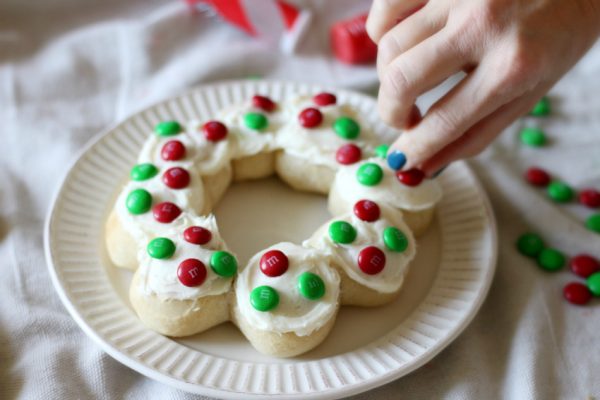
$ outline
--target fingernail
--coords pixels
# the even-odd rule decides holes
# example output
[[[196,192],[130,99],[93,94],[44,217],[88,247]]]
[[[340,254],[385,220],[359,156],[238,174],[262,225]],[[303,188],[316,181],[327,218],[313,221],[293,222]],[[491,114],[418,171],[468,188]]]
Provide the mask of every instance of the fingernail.
[[[388,164],[390,168],[394,170],[398,170],[402,168],[406,163],[407,159],[404,153],[396,150],[395,150],[388,154],[387,159]]]
[[[433,179],[438,177],[448,166],[447,164],[446,166],[445,166],[441,168],[433,174],[432,174],[431,178]]]

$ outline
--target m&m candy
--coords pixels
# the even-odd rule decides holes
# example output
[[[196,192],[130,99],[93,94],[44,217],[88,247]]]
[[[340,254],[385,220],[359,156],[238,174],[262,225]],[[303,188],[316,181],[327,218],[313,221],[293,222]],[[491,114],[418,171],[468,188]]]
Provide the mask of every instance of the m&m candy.
[[[365,273],[369,275],[374,275],[379,273],[385,268],[386,258],[384,252],[377,247],[373,246],[369,246],[361,250],[358,256],[358,265],[361,270]]]
[[[347,117],[339,117],[334,121],[333,128],[336,134],[341,137],[348,140],[354,139],[358,137],[360,133],[360,126],[356,121],[351,118]]]
[[[530,111],[530,115],[540,117],[549,115],[551,111],[551,107],[549,99],[547,97],[543,97],[535,104],[534,108]]]
[[[203,227],[197,226],[191,226],[186,228],[183,234],[184,240],[191,244],[202,245],[206,244],[211,241],[212,237],[212,233],[207,229]]]
[[[360,148],[354,144],[345,144],[338,149],[336,153],[336,161],[343,165],[348,165],[353,164],[361,160],[362,152]]]
[[[225,251],[217,251],[212,254],[210,261],[210,266],[213,271],[218,275],[224,277],[230,277],[234,275],[237,271],[237,261],[235,257],[231,254]]]
[[[173,140],[166,142],[163,146],[161,150],[161,158],[166,161],[176,161],[184,158],[186,151],[185,145],[181,141],[177,140]]]
[[[328,232],[331,239],[334,243],[348,244],[353,242],[356,238],[357,234],[356,229],[349,223],[345,221],[336,221],[330,224]]]
[[[386,159],[387,158],[387,154],[389,150],[389,145],[385,144],[380,144],[382,145],[377,146],[374,151],[376,156],[382,159]]]
[[[583,189],[579,194],[578,198],[580,203],[585,206],[591,208],[600,208],[600,192],[594,189]]]
[[[183,129],[180,123],[176,121],[164,121],[157,124],[154,129],[156,134],[164,137],[168,136],[172,136],[182,132]]]
[[[217,142],[222,140],[226,138],[228,131],[227,127],[222,123],[218,121],[207,121],[202,127],[202,131],[205,138],[209,141],[213,142]]]
[[[130,176],[132,180],[137,181],[142,181],[147,180],[153,177],[158,173],[158,169],[152,164],[148,163],[141,163],[143,164],[138,164],[133,167],[130,172]]]
[[[383,236],[384,243],[387,248],[392,251],[397,252],[404,252],[407,248],[409,244],[408,238],[402,231],[397,228],[393,227],[388,227],[384,229]]]
[[[156,259],[167,259],[171,257],[174,253],[176,248],[172,240],[163,237],[159,237],[150,241],[147,247],[147,251],[149,256]]]
[[[410,187],[418,186],[423,180],[425,176],[422,170],[415,168],[404,171],[397,171],[396,174],[397,179],[402,183],[407,186],[412,186]]]
[[[183,261],[179,264],[177,271],[177,275],[179,280],[184,286],[191,287],[195,287],[201,285],[205,280],[207,275],[207,271],[205,265],[198,259],[191,258]]]
[[[600,272],[596,272],[588,277],[586,281],[588,289],[589,289],[591,293],[595,296],[600,296]]]
[[[265,286],[260,286],[253,289],[250,294],[250,302],[253,308],[257,310],[257,311],[266,312],[276,308],[279,303],[279,296],[276,290],[269,286],[263,285]]]
[[[129,193],[126,199],[126,207],[131,214],[137,215],[142,214],[150,210],[152,201],[152,197],[150,193],[144,189],[135,189]]]
[[[277,277],[283,275],[287,270],[289,265],[289,261],[287,256],[283,252],[279,250],[271,250],[264,253],[260,260],[259,265],[261,271],[266,275],[270,277]]]
[[[322,92],[314,96],[312,100],[318,106],[326,106],[336,104],[337,100],[336,96],[334,94],[326,92]]]
[[[356,216],[360,219],[367,222],[373,222],[379,219],[380,215],[380,209],[378,205],[374,202],[369,200],[359,200],[354,206],[353,211]]]
[[[571,201],[574,196],[574,191],[570,186],[563,182],[557,181],[552,181],[547,187],[547,192],[549,197],[556,202],[565,203]]]
[[[579,305],[583,305],[588,303],[592,299],[592,294],[586,285],[578,282],[571,282],[566,285],[563,289],[563,295],[566,300],[573,304]]]
[[[306,128],[313,128],[318,126],[322,123],[323,119],[323,115],[318,109],[314,108],[307,108],[302,110],[298,116],[298,118],[300,125]]]
[[[259,95],[254,95],[256,96],[253,96],[251,101],[253,106],[254,107],[262,110],[269,113],[274,111],[276,107],[276,103],[268,97]]]
[[[597,233],[600,233],[600,213],[595,213],[597,214],[593,214],[586,219],[585,226],[590,230]]]
[[[406,163],[407,159],[406,160],[406,156],[403,152],[395,150],[391,152],[390,152],[387,157],[388,166],[392,169],[394,170],[398,170],[402,168]]]
[[[539,147],[543,146],[546,142],[546,136],[544,132],[540,129],[535,127],[526,127],[521,130],[520,135],[521,142],[526,145],[532,147]]]
[[[310,300],[317,300],[324,296],[326,289],[325,284],[321,278],[317,275],[313,273],[309,272],[304,272],[299,276],[298,281],[298,289],[301,295],[306,298]]]
[[[181,213],[181,209],[175,204],[171,202],[162,202],[155,205],[152,210],[154,218],[159,222],[164,223],[169,223],[176,219]]]
[[[165,185],[172,189],[182,189],[188,186],[190,181],[190,176],[187,170],[180,167],[174,167],[167,170],[163,175],[163,181]]]
[[[569,266],[573,273],[581,277],[586,278],[595,273],[600,271],[600,262],[592,256],[585,254],[581,254],[570,259]]]
[[[259,131],[265,129],[268,125],[268,121],[265,115],[260,113],[250,112],[245,114],[243,118],[245,126],[253,130]]]
[[[383,178],[383,171],[380,166],[374,163],[365,163],[358,168],[357,173],[357,180],[362,184],[366,186],[374,186],[380,183]]]
[[[538,254],[537,259],[538,265],[543,269],[547,271],[555,271],[560,269],[566,264],[566,259],[564,255],[559,251],[555,249],[549,248],[545,248]]]
[[[542,239],[539,235],[532,233],[525,233],[519,237],[516,244],[519,251],[522,254],[529,257],[537,257],[544,248],[544,243]]]
[[[530,167],[526,172],[525,177],[528,182],[532,185],[540,187],[545,187],[551,182],[551,178],[549,174],[544,170],[540,168],[534,167]]]

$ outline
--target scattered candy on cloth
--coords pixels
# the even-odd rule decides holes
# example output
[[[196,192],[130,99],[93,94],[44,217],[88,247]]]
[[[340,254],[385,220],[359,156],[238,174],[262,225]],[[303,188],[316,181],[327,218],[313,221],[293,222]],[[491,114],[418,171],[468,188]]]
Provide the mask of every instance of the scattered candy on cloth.
[[[201,14],[190,15],[185,4],[179,1],[77,2],[57,0],[51,2],[7,0],[0,4],[0,92],[3,150],[0,160],[0,272],[0,385],[2,398],[192,399],[197,398],[146,378],[108,357],[75,324],[54,292],[45,263],[42,242],[44,221],[53,194],[75,155],[96,134],[139,109],[202,83],[255,76],[313,82],[375,92],[376,74],[373,67],[348,66],[335,61],[329,47],[330,27],[337,21],[351,18],[367,10],[369,1],[315,1],[297,2],[317,16],[293,57],[285,57],[214,18]],[[538,167],[555,180],[566,183],[580,196],[583,189],[600,189],[600,49],[599,43],[581,63],[550,92],[544,118],[527,117],[514,123],[491,148],[471,163],[490,197],[498,220],[499,265],[488,297],[472,324],[447,349],[417,371],[397,381],[354,397],[358,399],[421,398],[575,398],[600,397],[598,328],[600,324],[600,306],[596,297],[583,307],[563,300],[563,288],[572,281],[588,286],[598,272],[583,277],[589,267],[573,266],[574,255],[587,254],[600,258],[600,235],[588,227],[600,226],[599,210],[578,204],[575,197],[568,203],[555,203],[543,189],[530,185],[523,176],[530,167]],[[514,244],[523,232],[538,232],[547,247],[561,251],[579,276],[566,269],[551,273],[541,270],[534,261],[520,254]],[[526,126],[535,126],[543,130],[548,142],[543,147],[523,146],[518,133]],[[569,296],[582,302],[585,297],[578,288],[569,290]],[[217,126],[204,131],[216,139],[223,134]],[[590,286],[600,292],[600,278],[594,278]],[[422,105],[429,104],[439,92],[424,97]],[[153,173],[142,169],[139,174]]]

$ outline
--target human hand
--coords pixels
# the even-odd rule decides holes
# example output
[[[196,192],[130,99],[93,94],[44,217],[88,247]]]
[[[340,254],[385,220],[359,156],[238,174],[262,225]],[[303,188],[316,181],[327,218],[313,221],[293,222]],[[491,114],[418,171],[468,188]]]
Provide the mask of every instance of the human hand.
[[[378,99],[379,112],[383,120],[394,127],[407,129],[391,147],[390,152],[403,152],[406,160],[405,168],[418,167],[430,176],[454,160],[477,155],[505,128],[518,117],[528,112],[534,105],[591,47],[600,33],[600,0],[428,0],[374,0],[367,22],[367,32],[378,45],[377,67],[381,83]],[[465,78],[421,116],[415,105],[416,98],[461,70],[467,73]]]

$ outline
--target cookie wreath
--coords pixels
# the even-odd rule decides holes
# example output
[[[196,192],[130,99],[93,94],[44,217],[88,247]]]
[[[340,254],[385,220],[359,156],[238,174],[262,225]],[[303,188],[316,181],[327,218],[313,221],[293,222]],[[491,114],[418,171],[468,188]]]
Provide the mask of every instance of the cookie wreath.
[[[164,121],[158,124],[145,143],[107,222],[106,241],[109,256],[116,266],[135,270],[130,289],[130,301],[143,324],[162,334],[175,337],[196,334],[228,320],[234,323],[257,350],[269,355],[288,357],[304,353],[321,343],[332,328],[340,305],[376,306],[388,303],[398,295],[416,251],[415,235],[425,232],[431,221],[435,205],[442,197],[438,183],[424,178],[416,171],[395,172],[386,165],[386,139],[372,131],[352,106],[338,103],[335,95],[324,92],[276,102],[268,97],[257,95],[245,103],[224,109],[210,121],[192,121],[186,127],[177,121]],[[241,268],[219,233],[215,217],[209,213],[233,181],[264,178],[274,174],[295,189],[329,194],[329,210],[335,216],[301,244],[281,242],[257,253]]]

